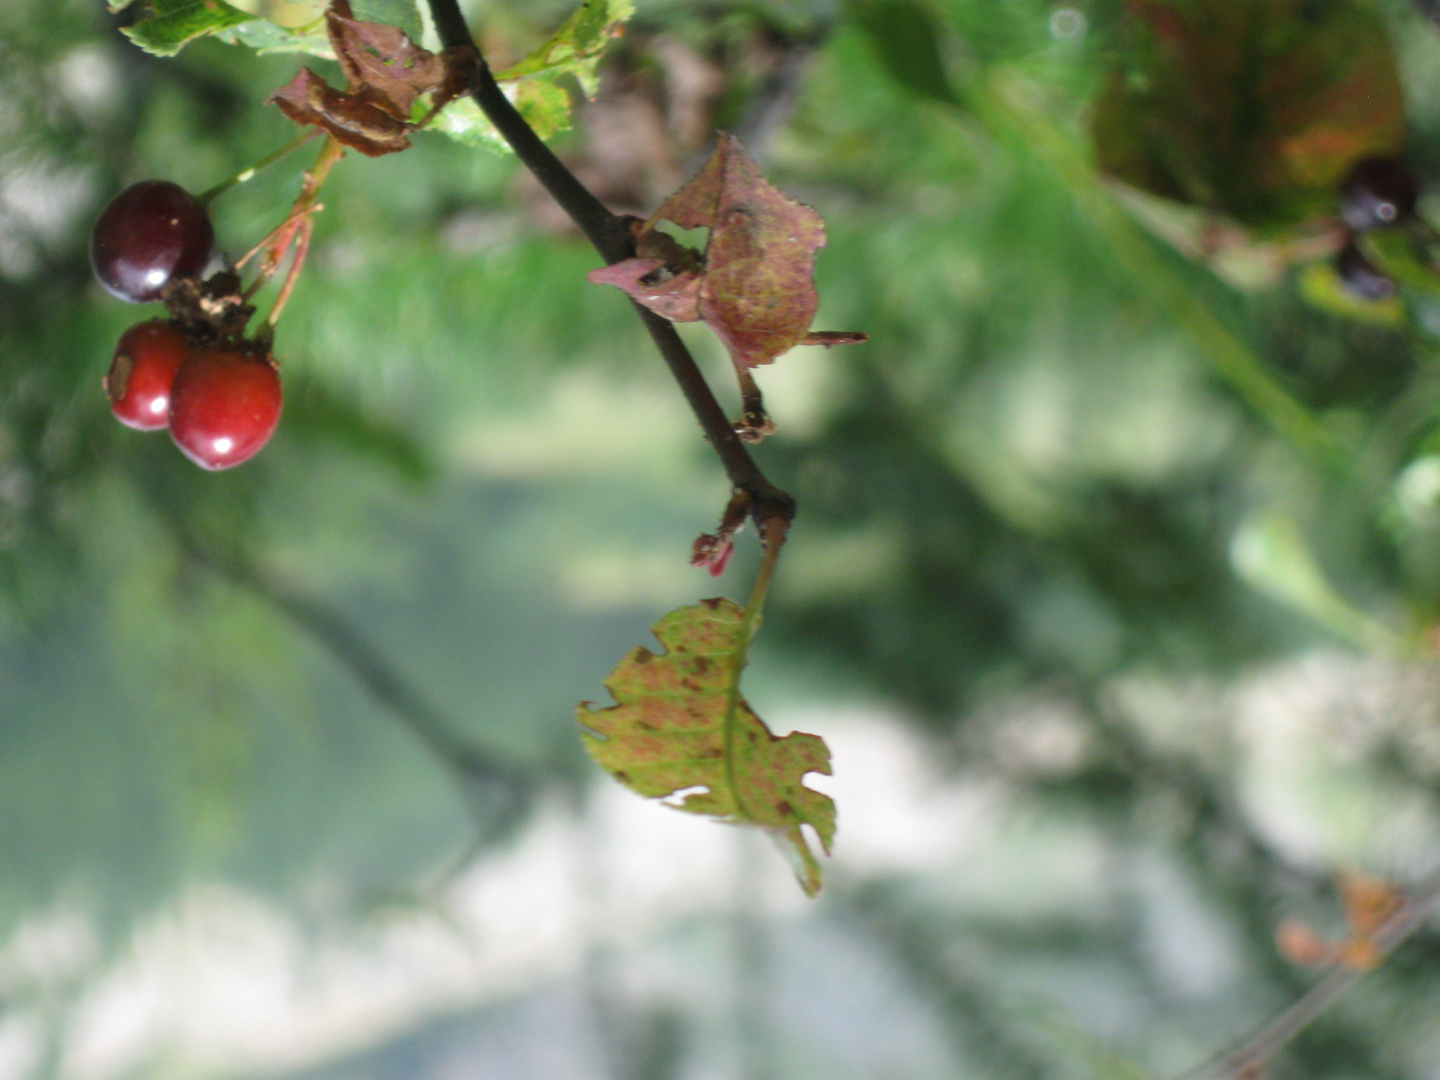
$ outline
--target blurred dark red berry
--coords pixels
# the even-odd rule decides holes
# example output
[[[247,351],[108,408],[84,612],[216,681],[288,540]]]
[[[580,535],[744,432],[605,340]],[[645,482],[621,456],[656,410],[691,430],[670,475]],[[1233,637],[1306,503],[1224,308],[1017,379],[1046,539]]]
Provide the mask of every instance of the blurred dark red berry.
[[[277,369],[269,353],[228,345],[216,345],[192,353],[181,367],[172,386],[169,423],[172,438],[189,459],[207,470],[226,469],[248,460],[264,446],[277,426],[282,406],[282,393]]]
[[[1408,166],[1398,159],[1386,157],[1364,158],[1354,166],[1342,184],[1340,197],[1341,217],[1352,231],[1365,231],[1399,223],[1413,216],[1418,198],[1418,185]]]
[[[113,415],[127,426],[141,430],[157,430],[167,426],[172,383],[188,351],[187,342],[179,330],[163,320],[151,320],[132,327],[123,334],[117,344],[109,371],[103,384],[109,398]]]
[[[205,206],[181,187],[169,181],[151,180],[131,185],[114,198],[102,212],[92,231],[90,247],[91,264],[97,278],[106,289],[122,300],[138,303],[158,300],[162,288],[174,276],[199,274],[209,259],[214,243],[213,229]]]
[[[1337,254],[1335,260],[1335,270],[1343,286],[1356,297],[1368,300],[1381,300],[1394,295],[1396,291],[1395,282],[1369,261],[1352,240]]]

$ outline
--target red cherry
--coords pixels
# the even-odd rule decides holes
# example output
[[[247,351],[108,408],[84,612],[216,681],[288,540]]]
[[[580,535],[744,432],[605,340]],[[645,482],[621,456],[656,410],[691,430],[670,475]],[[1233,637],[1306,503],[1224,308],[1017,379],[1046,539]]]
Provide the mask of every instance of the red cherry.
[[[171,435],[177,446],[196,464],[208,470],[226,469],[246,461],[263,447],[277,426],[282,407],[282,394],[277,368],[269,353],[232,345],[214,345],[191,354],[180,368],[172,386],[169,419]]]
[[[179,330],[163,320],[151,320],[131,327],[119,338],[109,372],[103,381],[114,416],[127,426],[140,430],[155,430],[167,427],[171,386],[188,350],[187,342]]]
[[[131,185],[114,198],[103,210],[92,231],[90,247],[91,265],[100,283],[116,297],[138,304],[158,299],[164,285],[174,276],[199,274],[209,259],[215,238],[205,206],[178,185],[168,181],[150,180]]]

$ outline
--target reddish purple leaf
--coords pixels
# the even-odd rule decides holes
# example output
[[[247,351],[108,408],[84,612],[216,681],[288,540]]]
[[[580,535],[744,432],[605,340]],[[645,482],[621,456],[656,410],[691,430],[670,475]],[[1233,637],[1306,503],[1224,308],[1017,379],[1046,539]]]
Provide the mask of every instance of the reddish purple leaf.
[[[676,323],[698,321],[701,317],[699,296],[703,278],[695,271],[671,272],[659,259],[633,258],[591,271],[586,276],[591,283],[614,285],[648,308]]]
[[[819,302],[813,279],[814,254],[827,242],[823,223],[816,210],[790,199],[769,183],[732,134],[721,133],[716,150],[695,178],[664,202],[640,230],[636,247],[642,256],[590,273],[589,281],[616,285],[639,302],[673,321],[704,320],[721,339],[739,370],[769,363],[795,345],[809,342],[808,330]],[[711,232],[704,254],[698,258],[655,228],[664,219],[686,229],[707,228]],[[827,335],[824,345],[864,339],[863,335]]]

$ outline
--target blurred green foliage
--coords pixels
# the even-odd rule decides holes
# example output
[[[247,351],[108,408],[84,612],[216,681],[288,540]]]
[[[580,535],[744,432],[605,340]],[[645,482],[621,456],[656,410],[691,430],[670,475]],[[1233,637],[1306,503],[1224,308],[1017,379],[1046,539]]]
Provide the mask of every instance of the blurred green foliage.
[[[571,732],[571,712],[658,614],[715,588],[684,565],[690,542],[723,507],[726,484],[621,296],[583,282],[596,259],[574,236],[554,231],[509,159],[422,134],[404,155],[341,163],[326,187],[311,260],[279,330],[288,406],[275,441],[246,467],[213,476],[110,420],[98,383],[129,312],[91,283],[84,249],[89,220],[122,184],[157,175],[203,190],[292,137],[264,97],[293,74],[294,59],[201,40],[172,60],[146,56],[89,0],[10,0],[0,10],[0,928],[75,895],[121,938],[133,921],[190,881],[217,876],[286,897],[321,873],[342,882],[356,907],[463,850],[476,828],[446,766],[359,680],[354,652],[296,622],[258,581],[317,603],[354,631],[467,742],[528,777],[574,793],[591,779]],[[766,471],[800,501],[754,660],[752,699],[889,700],[942,748],[953,769],[992,770],[1048,831],[1015,841],[1017,861],[1042,869],[1078,843],[1121,853],[1164,849],[1239,936],[1251,994],[1189,1010],[1157,998],[1138,1052],[1164,1063],[1277,1005],[1305,982],[1270,946],[1277,905],[1325,894],[1324,873],[1287,857],[1255,824],[1233,752],[1160,736],[1162,707],[1114,707],[1115,687],[1195,681],[1218,699],[1257,665],[1337,644],[1410,657],[1440,612],[1440,400],[1433,301],[1412,289],[1401,318],[1377,321],[1314,305],[1299,271],[1242,291],[1139,228],[1094,171],[1087,120],[1125,40],[1119,0],[728,4],[706,9],[667,1],[643,5],[565,152],[601,171],[606,94],[658,95],[666,73],[657,41],[681,42],[723,75],[710,118],[740,133],[778,187],[823,210],[831,243],[819,258],[820,328],[864,328],[870,346],[787,356],[761,376],[780,433],[757,451]],[[961,899],[981,887],[945,870],[840,886],[835,917],[862,927],[971,1046],[956,1053],[996,1076],[1091,1075],[1068,1027],[1017,1021],[1002,1006],[1066,965],[1149,1001],[1137,918],[1037,880],[1034,913],[976,915]],[[1289,1075],[1424,1076],[1425,1030],[1403,1034],[1383,1004],[1434,1009],[1433,932],[1378,977],[1371,997],[1297,1043]],[[988,702],[1030,692],[1063,699],[1095,747],[1066,770],[1011,773],[986,754]],[[1423,172],[1440,167],[1436,32],[1399,2],[1380,7],[1411,99],[1407,151]],[[291,159],[216,203],[220,243],[243,251],[284,215],[302,166]],[[1382,740],[1356,764],[1358,789],[1397,792],[1434,823],[1440,776],[1430,763]],[[558,21],[498,1],[472,12],[481,31],[533,45]],[[700,330],[689,337],[726,393],[725,357]],[[942,962],[936,941],[972,949],[966,979]],[[1199,704],[1177,726],[1204,729]]]

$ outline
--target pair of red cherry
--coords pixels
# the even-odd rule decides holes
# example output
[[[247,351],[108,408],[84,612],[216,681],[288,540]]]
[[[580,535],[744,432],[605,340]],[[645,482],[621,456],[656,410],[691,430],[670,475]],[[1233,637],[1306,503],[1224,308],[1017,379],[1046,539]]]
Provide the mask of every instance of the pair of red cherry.
[[[140,430],[169,429],[176,444],[193,462],[209,470],[226,469],[249,459],[265,445],[278,423],[283,401],[277,367],[268,347],[257,342],[191,341],[179,322],[154,319],[132,327],[121,336],[104,384],[115,416],[124,424]],[[159,300],[166,285],[177,277],[197,277],[210,261],[215,236],[204,203],[169,181],[143,181],[124,190],[104,209],[92,232],[90,254],[95,275],[107,290],[126,302],[141,303]]]
[[[113,414],[125,425],[141,430],[169,429],[174,443],[196,464],[211,471],[228,468],[246,461],[265,445],[278,423],[282,405],[281,387],[273,358],[262,348],[219,343],[193,348],[179,328],[169,322],[156,319],[133,326],[120,337],[105,384]]]

